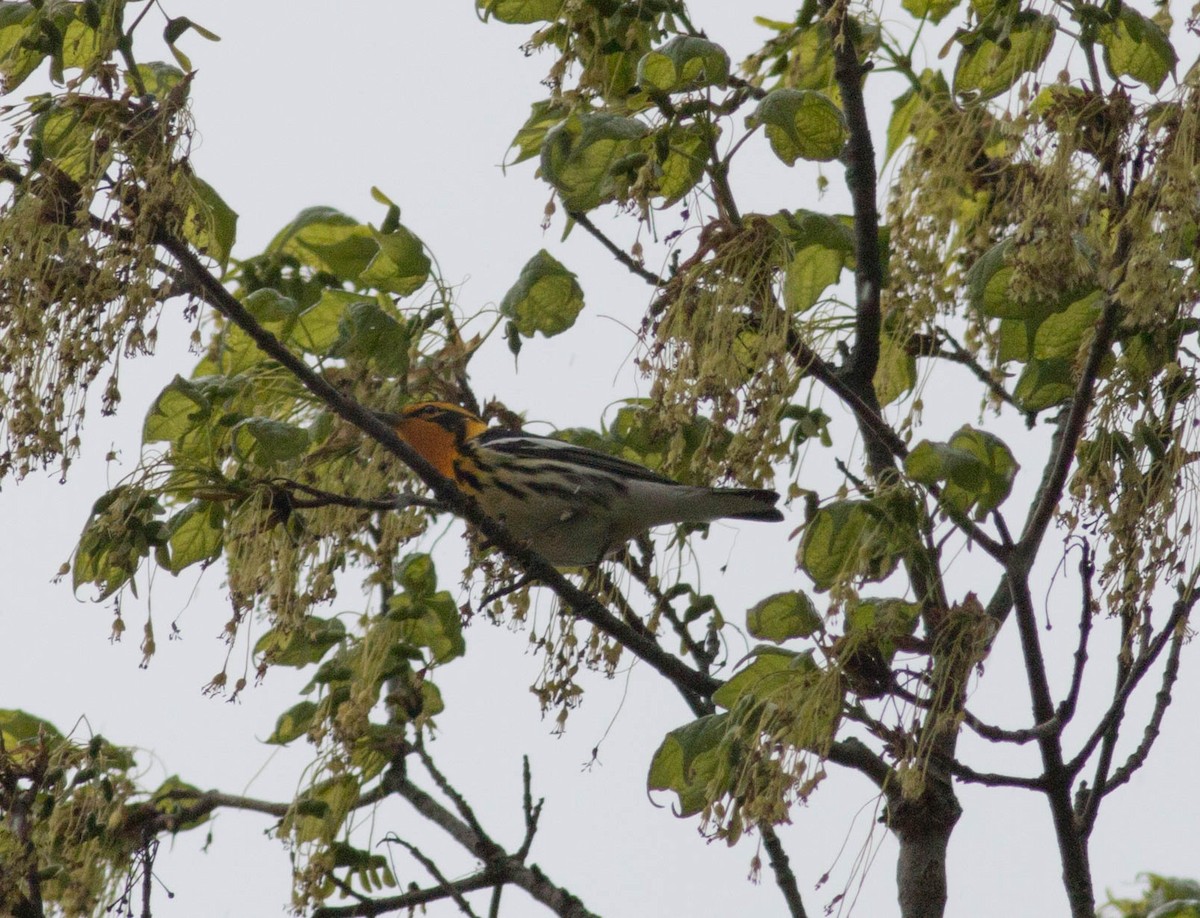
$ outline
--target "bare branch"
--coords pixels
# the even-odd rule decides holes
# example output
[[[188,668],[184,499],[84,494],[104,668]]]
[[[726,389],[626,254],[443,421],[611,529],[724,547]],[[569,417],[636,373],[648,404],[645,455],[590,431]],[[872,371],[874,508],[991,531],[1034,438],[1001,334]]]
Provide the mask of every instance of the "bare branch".
[[[450,896],[450,891],[439,886],[412,890],[404,894],[361,902],[346,906],[325,906],[316,908],[313,912],[313,918],[366,918],[418,907]],[[454,886],[459,895],[496,886],[502,883],[498,872],[490,867],[468,877],[455,881]]]
[[[1094,913],[1094,896],[1085,843],[1078,831],[1070,796],[1073,773],[1064,764],[1060,732],[1052,732],[1036,738],[1043,763],[1042,789],[1046,796],[1054,825],[1063,871],[1063,881],[1074,918],[1090,918]],[[1038,626],[1024,571],[1017,571],[1015,558],[1006,575],[1013,598],[1035,722],[1048,723],[1055,715],[1038,633]]]
[[[1191,588],[1173,603],[1172,611],[1162,629],[1133,663],[1126,678],[1119,687],[1108,710],[1080,750],[1067,766],[1072,775],[1078,774],[1112,725],[1123,717],[1125,707],[1131,694],[1175,633],[1186,621],[1192,608],[1200,597],[1195,588],[1195,583],[1200,571],[1200,567],[1193,573]]]
[[[865,744],[856,738],[851,737],[844,740],[833,743],[826,757],[828,761],[858,771],[868,778],[881,790],[886,790],[891,776],[891,770],[883,760]]]
[[[1030,728],[1018,729],[1007,729],[992,725],[982,721],[968,711],[963,710],[964,721],[970,729],[982,738],[992,742],[1022,745],[1045,736],[1060,732],[1062,727],[1062,722],[1057,714],[1048,721]]]
[[[464,914],[477,918],[475,913],[456,884],[448,879],[431,859],[416,846],[400,838],[393,833],[383,838],[381,842],[399,844],[409,851],[410,855],[426,868],[438,883],[440,888],[445,890],[448,896],[454,900]],[[501,888],[498,883],[497,889]]]
[[[759,827],[764,846],[768,853],[769,863],[787,905],[792,918],[807,918],[795,875],[790,866],[789,859],[778,836],[770,825],[762,824]]]
[[[1080,540],[1082,554],[1078,568],[1080,577],[1082,594],[1079,629],[1079,640],[1074,656],[1074,662],[1071,682],[1066,696],[1059,705],[1056,714],[1056,719],[1063,725],[1070,722],[1074,715],[1082,684],[1083,676],[1088,657],[1088,645],[1094,612],[1093,606],[1092,579],[1094,572],[1090,544],[1085,540]]]
[[[614,258],[634,274],[656,288],[662,285],[663,279],[647,269],[621,248],[596,227],[587,214],[581,211],[568,211],[569,217],[582,227],[602,244],[604,248],[612,254]]]
[[[1172,698],[1172,689],[1177,680],[1181,651],[1187,630],[1180,624],[1174,631],[1159,690],[1156,694],[1154,709],[1144,731],[1142,740],[1137,748],[1107,782],[1103,790],[1106,795],[1127,782],[1135,771],[1143,765],[1153,744],[1159,735],[1163,718]]]
[[[1034,778],[996,773],[990,773],[978,772],[955,759],[944,759],[939,757],[938,761],[956,778],[965,783],[972,783],[995,787],[1012,787],[1045,791],[1046,787],[1044,778],[1039,776]]]

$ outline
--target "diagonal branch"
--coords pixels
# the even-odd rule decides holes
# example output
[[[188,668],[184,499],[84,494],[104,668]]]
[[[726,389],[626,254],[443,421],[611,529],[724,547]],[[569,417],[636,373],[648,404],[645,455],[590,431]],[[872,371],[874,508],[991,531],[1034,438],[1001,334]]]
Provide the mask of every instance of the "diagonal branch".
[[[544,559],[516,541],[500,523],[485,515],[473,500],[461,492],[409,446],[386,423],[369,410],[343,395],[258,323],[242,305],[204,265],[186,243],[164,232],[156,240],[176,261],[191,291],[248,334],[260,349],[294,375],[314,396],[345,420],[362,430],[400,459],[431,489],[437,500],[449,510],[469,522],[519,568],[552,590],[572,613],[619,642],[670,681],[686,697],[711,695],[720,682],[695,670],[613,615],[591,596],[587,595]]]
[[[778,836],[770,825],[765,823],[760,825],[760,831],[769,859],[769,863],[787,905],[792,918],[807,918],[795,875],[790,865],[789,859]]]
[[[647,269],[613,241],[593,223],[586,213],[579,211],[568,211],[569,217],[582,227],[599,242],[614,258],[631,272],[656,288],[662,285],[663,279]]]
[[[1151,716],[1143,732],[1143,738],[1138,747],[1114,773],[1104,786],[1101,794],[1106,795],[1127,782],[1135,771],[1143,765],[1153,744],[1159,735],[1163,718],[1172,698],[1172,690],[1177,679],[1181,652],[1187,630],[1181,625],[1174,630],[1159,690],[1156,694],[1155,703]]]

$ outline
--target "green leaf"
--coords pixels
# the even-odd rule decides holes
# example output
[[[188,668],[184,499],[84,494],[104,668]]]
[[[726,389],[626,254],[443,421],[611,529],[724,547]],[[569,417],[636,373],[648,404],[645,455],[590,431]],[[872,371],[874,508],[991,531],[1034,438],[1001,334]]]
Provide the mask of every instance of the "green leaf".
[[[171,775],[151,794],[151,801],[158,812],[167,815],[178,816],[196,804],[205,795],[199,788],[180,779],[178,775]],[[201,816],[183,820],[178,823],[178,830],[182,831],[194,828],[208,821],[212,813],[206,812]]]
[[[427,597],[433,595],[437,586],[436,570],[431,556],[426,553],[416,553],[405,557],[396,565],[396,581],[406,592],[418,597]]]
[[[572,116],[548,132],[541,148],[541,174],[555,188],[568,211],[588,211],[607,201],[623,198],[637,169],[649,158],[641,143],[650,129],[640,120],[605,113]]]
[[[235,455],[244,461],[249,461],[259,465],[269,465],[294,459],[304,453],[310,445],[309,433],[304,429],[275,419],[256,417],[241,420],[232,430],[232,441]]]
[[[319,704],[311,701],[301,701],[279,716],[274,730],[265,742],[276,745],[285,745],[306,734],[312,725],[319,709]]]
[[[906,342],[896,340],[892,335],[885,332],[880,337],[880,354],[873,382],[877,397],[881,406],[887,406],[914,388],[917,378],[916,357],[910,353]]]
[[[432,263],[420,239],[402,226],[398,226],[391,232],[386,234],[371,228],[380,249],[359,277],[360,282],[365,286],[405,297],[417,290],[427,281]]]
[[[677,35],[661,47],[643,56],[637,66],[637,82],[642,88],[665,93],[689,91],[707,86],[722,85],[728,80],[730,68],[729,55],[718,45],[700,37]]]
[[[1046,317],[1036,329],[1032,357],[1044,360],[1059,358],[1074,362],[1085,339],[1089,340],[1103,309],[1103,294],[1099,291],[1093,291],[1072,303],[1064,310]]]
[[[39,14],[32,3],[24,2],[0,2],[0,93],[12,93],[39,65],[48,51],[36,41],[36,22]]]
[[[781,234],[792,251],[784,273],[783,290],[785,307],[794,312],[803,312],[817,303],[825,290],[838,281],[842,270],[854,263],[854,241],[852,229],[841,218],[805,210],[781,212],[767,219]]]
[[[829,161],[840,155],[847,137],[843,114],[828,96],[815,91],[780,88],[772,91],[760,102],[756,110],[747,120],[748,128],[763,124],[773,152],[787,165],[792,165],[800,158],[817,161]]]
[[[902,0],[901,6],[916,18],[921,19],[926,19],[935,24],[939,22],[959,5],[960,0]]]
[[[1153,92],[1158,92],[1167,75],[1174,73],[1179,58],[1167,35],[1159,25],[1127,4],[1121,2],[1117,15],[1101,25],[1097,31],[1097,38],[1104,50],[1103,57],[1109,73],[1113,78],[1128,76],[1144,84]]]
[[[899,558],[898,546],[893,545],[893,528],[882,509],[869,500],[839,500],[818,509],[806,526],[799,550],[799,561],[819,592],[852,578],[860,578],[873,581],[883,580],[894,570]]]
[[[522,269],[516,283],[505,295],[500,305],[500,313],[513,321],[521,335],[529,339],[539,331],[546,337],[552,337],[565,331],[572,326],[584,305],[583,292],[574,274],[543,249],[530,259]]]
[[[316,841],[331,842],[338,833],[351,809],[359,799],[361,787],[358,777],[351,773],[345,773],[321,782],[298,798],[293,810],[283,821],[282,830],[285,834],[290,830],[299,844]]]
[[[552,22],[557,18],[565,0],[476,0],[476,9],[484,20],[493,16],[502,22],[513,24],[525,24],[542,21]]]
[[[166,545],[170,552],[158,554],[166,568],[176,575],[192,564],[210,562],[219,556],[223,542],[224,526],[224,510],[221,504],[207,501],[193,501],[172,517],[167,523],[168,537]]]
[[[207,420],[211,414],[212,406],[201,385],[177,375],[161,392],[149,410],[143,426],[143,438],[144,442],[167,441],[175,442]]]
[[[753,637],[778,643],[794,638],[807,637],[821,629],[823,622],[811,599],[803,592],[793,591],[775,594],[760,601],[747,612],[747,629]]]
[[[713,694],[713,702],[719,706],[732,710],[741,698],[748,697],[760,701],[767,700],[798,680],[805,680],[818,671],[812,651],[794,652],[779,648],[760,645],[752,651],[750,663],[738,671]]]
[[[955,94],[974,93],[979,99],[989,99],[1008,91],[1022,74],[1037,70],[1047,57],[1056,35],[1056,21],[1053,17],[1026,10],[1015,15],[1005,33],[1001,34],[988,25],[957,37],[963,47],[956,64],[953,82]]]
[[[938,443],[926,440],[919,443],[904,460],[905,472],[914,480],[927,485],[945,481],[944,498],[959,511],[965,513],[974,507],[979,518],[1000,505],[1008,496],[1019,465],[1006,445],[994,435],[965,425],[952,436],[948,443]]]
[[[276,235],[265,252],[290,255],[311,268],[331,274],[343,281],[356,281],[380,250],[372,229],[331,207],[318,206],[305,209],[290,223]]]
[[[1030,411],[1039,411],[1062,403],[1071,396],[1075,388],[1075,382],[1073,369],[1074,361],[1060,358],[1053,358],[1045,360],[1033,359],[1026,364],[1013,391],[1014,400],[1024,409]]]
[[[243,299],[243,303],[254,319],[262,325],[270,327],[272,331],[282,331],[297,318],[298,306],[295,300],[270,287],[262,287],[250,293]]]
[[[223,271],[228,262],[236,236],[236,229],[238,216],[223,200],[209,184],[193,174],[180,172],[190,191],[189,201],[182,228],[183,236],[191,245],[217,262]]]
[[[445,590],[429,596],[422,596],[406,593],[399,594],[389,601],[389,616],[402,624],[401,632],[403,639],[409,643],[430,649],[436,663],[443,664],[465,653],[465,641],[463,637],[461,616],[452,596]]]
[[[79,183],[89,175],[104,167],[111,159],[110,155],[99,156],[93,140],[94,130],[94,121],[84,117],[84,111],[77,107],[63,108],[55,106],[38,116],[31,132],[32,142],[41,156],[53,163],[55,167]]]
[[[172,65],[159,61],[137,65],[137,72],[147,93],[162,98],[184,81],[185,75],[183,71]]]
[[[708,154],[708,133],[715,129],[704,125],[672,125],[665,129],[665,135],[660,131],[659,136],[665,138],[666,155],[658,164],[655,187],[658,196],[663,198],[658,206],[668,207],[685,197],[703,177]]]
[[[131,581],[141,562],[156,547],[166,541],[166,525],[161,519],[162,507],[152,494],[133,486],[117,486],[97,500],[81,534],[72,565],[72,582],[76,592],[83,583],[92,583],[100,589],[97,601],[104,600]]]
[[[11,750],[19,746],[34,743],[42,736],[51,741],[61,741],[63,737],[60,731],[49,722],[18,709],[0,709],[0,738],[3,748]]]
[[[330,349],[332,356],[350,358],[373,363],[383,374],[393,377],[403,377],[407,372],[409,361],[410,333],[407,325],[401,324],[374,302],[360,300],[348,304],[338,323],[338,339]]]
[[[678,816],[690,816],[702,810],[709,800],[708,785],[716,772],[720,761],[720,747],[728,725],[729,713],[721,713],[704,717],[669,732],[654,755],[650,767],[647,781],[648,789],[674,791],[679,797]]]
[[[351,306],[355,304],[363,304],[377,308],[373,302],[364,295],[345,290],[325,288],[317,302],[300,313],[292,332],[292,340],[304,351],[315,354],[324,354],[332,349],[341,337],[342,322]]]
[[[300,668],[320,661],[329,650],[345,638],[346,630],[339,618],[326,619],[315,616],[308,616],[297,626],[287,628],[277,627],[269,630],[255,643],[254,654],[263,656],[269,664]]]
[[[893,598],[882,598],[858,601],[847,607],[845,613],[846,633],[856,639],[865,639],[880,653],[884,662],[889,663],[897,650],[897,641],[913,634],[920,620],[920,604]]]
[[[550,100],[543,100],[532,104],[530,115],[514,137],[509,149],[516,150],[516,157],[506,161],[504,165],[514,165],[529,159],[539,154],[548,131],[562,122],[568,113],[561,103],[557,103]]]

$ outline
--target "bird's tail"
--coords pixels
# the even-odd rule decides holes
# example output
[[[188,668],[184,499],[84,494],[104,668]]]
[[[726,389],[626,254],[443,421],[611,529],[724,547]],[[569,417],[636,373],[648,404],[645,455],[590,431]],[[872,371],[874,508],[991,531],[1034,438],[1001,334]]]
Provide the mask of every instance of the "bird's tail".
[[[775,506],[780,496],[776,491],[764,489],[722,488],[709,489],[709,503],[712,514],[711,519],[724,518],[771,522],[784,520],[783,513]]]

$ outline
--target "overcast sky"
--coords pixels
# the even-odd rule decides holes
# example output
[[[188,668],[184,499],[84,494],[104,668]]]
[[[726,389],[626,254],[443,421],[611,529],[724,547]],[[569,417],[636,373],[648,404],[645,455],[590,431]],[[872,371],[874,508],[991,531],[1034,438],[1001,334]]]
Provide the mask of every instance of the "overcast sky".
[[[240,215],[237,255],[255,254],[301,208],[324,203],[378,224],[383,211],[369,196],[374,184],[402,206],[402,220],[433,250],[467,313],[498,302],[529,257],[544,246],[580,275],[588,305],[575,330],[553,342],[531,341],[515,364],[500,340],[471,366],[476,392],[558,426],[594,425],[614,400],[640,392],[629,360],[649,293],[580,231],[562,244],[560,218],[547,233],[540,228],[550,191],[525,163],[503,175],[498,167],[510,138],[538,97],[549,59],[521,55],[526,28],[478,23],[470,3],[170,2],[169,13],[189,16],[223,37],[215,46],[191,34],[181,42],[199,72],[192,91],[198,135],[192,163]],[[69,731],[79,718],[116,743],[142,746],[148,787],[174,772],[196,785],[271,799],[291,798],[309,750],[279,750],[261,743],[305,679],[278,669],[233,705],[201,696],[200,689],[222,666],[225,651],[218,637],[228,614],[219,572],[139,580],[141,599],[126,597],[126,640],[108,644],[111,607],[77,600],[51,577],[68,556],[94,498],[134,466],[144,410],[169,378],[190,368],[186,325],[169,313],[160,332],[159,359],[128,362],[121,371],[125,400],[116,419],[90,419],[84,449],[65,486],[52,473],[0,491],[2,561],[0,705],[27,709]],[[437,674],[448,708],[432,751],[502,844],[520,840],[520,757],[532,756],[535,794],[548,798],[532,859],[597,913],[615,916],[785,914],[776,887],[746,882],[755,839],[731,849],[699,838],[695,821],[673,818],[667,797],[651,801],[644,792],[647,764],[664,732],[690,719],[684,704],[641,666],[625,667],[615,679],[586,678],[587,699],[557,738],[527,689],[541,667],[523,632],[476,623],[467,633],[470,655]],[[1200,702],[1194,647],[1188,647],[1173,706],[1148,765],[1103,808],[1091,851],[1096,890],[1126,890],[1138,871],[1197,876],[1198,796],[1191,791],[1198,744],[1194,712]],[[964,816],[951,840],[949,915],[958,918],[1065,913],[1052,827],[1042,799],[1023,792],[961,787]],[[863,917],[895,914],[894,845],[879,825],[872,786],[837,769],[781,833],[811,915],[845,891]],[[261,817],[221,814],[206,854],[203,833],[182,834],[156,871],[175,899],[157,898],[156,916],[273,915],[288,901],[288,856]],[[731,621],[766,593],[802,585],[794,571],[795,542],[781,538],[803,519],[797,506],[782,526],[716,525],[703,551],[702,587],[717,596]],[[818,204],[815,169],[786,169],[768,153],[749,149],[733,179],[744,210],[813,207],[846,209],[840,167],[826,168],[832,189]],[[970,703],[977,715],[1008,727],[1028,726],[1030,714],[1014,627],[997,641]],[[746,5],[706,0],[690,4],[696,21],[738,61],[767,34],[750,16],[789,19],[795,6],[771,0]],[[1048,653],[1067,661],[1075,639],[1075,592],[1066,578],[1045,588]],[[925,392],[925,437],[942,438],[977,415],[973,387],[965,408],[947,384]],[[1023,463],[1012,506],[1032,493],[1043,433],[995,423]],[[1000,757],[967,734],[962,757],[980,769],[1037,774],[1037,752],[1025,748]],[[953,559],[950,574],[955,589],[989,595],[996,575],[981,557],[965,552]],[[827,497],[837,484],[832,452],[815,448],[800,480]],[[426,844],[418,818],[397,804],[379,814],[378,827]],[[436,551],[442,585],[456,590],[463,559],[460,540],[446,537]],[[138,631],[150,610],[160,649],[147,670],[139,669]],[[871,95],[877,137],[886,125],[892,93]],[[1111,680],[1100,662],[1084,689],[1106,693]],[[401,881],[427,882],[416,866],[398,859]],[[595,219],[624,239],[631,231],[603,211]],[[1114,634],[1099,627],[1093,657],[1108,653]],[[363,599],[351,590],[330,611],[360,609]],[[1127,724],[1138,725],[1153,688],[1134,703]],[[509,914],[536,914],[510,891]],[[843,423],[836,432],[839,456],[853,431]],[[548,594],[535,602],[542,619],[554,611]],[[122,462],[107,469],[103,456],[115,445]],[[599,743],[598,765],[583,768]],[[166,639],[173,621],[182,639]]]

